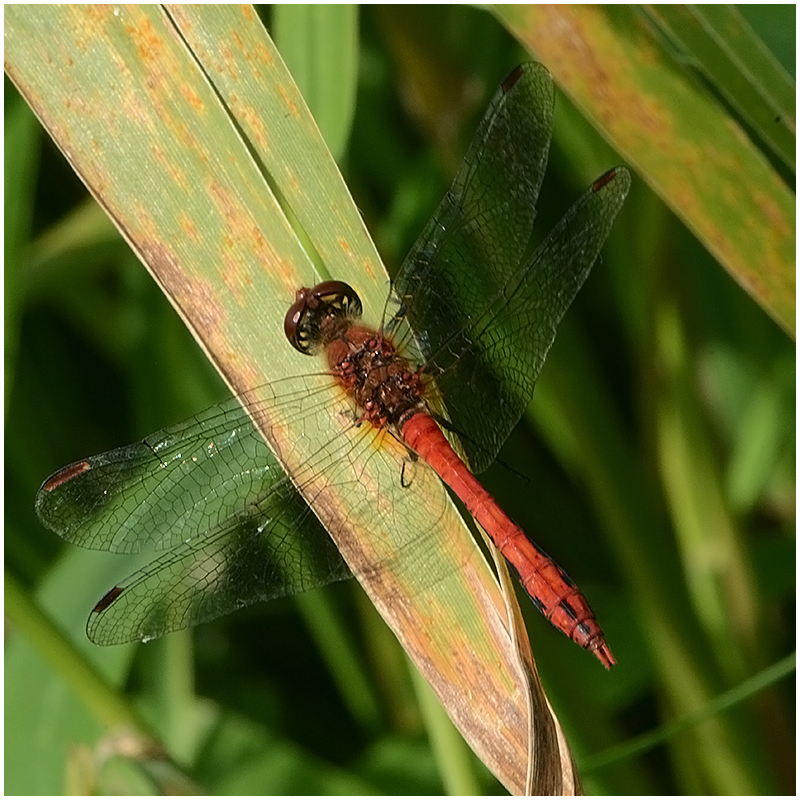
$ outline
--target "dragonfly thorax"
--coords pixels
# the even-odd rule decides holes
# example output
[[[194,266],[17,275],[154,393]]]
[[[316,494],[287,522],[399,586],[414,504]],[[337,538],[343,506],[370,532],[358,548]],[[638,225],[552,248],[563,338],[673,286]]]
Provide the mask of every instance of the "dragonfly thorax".
[[[380,428],[389,425],[400,428],[413,415],[426,409],[423,398],[424,388],[419,371],[400,355],[392,343],[382,335],[365,327],[354,325],[328,345],[327,353],[329,365],[333,373],[363,412],[363,418]]]

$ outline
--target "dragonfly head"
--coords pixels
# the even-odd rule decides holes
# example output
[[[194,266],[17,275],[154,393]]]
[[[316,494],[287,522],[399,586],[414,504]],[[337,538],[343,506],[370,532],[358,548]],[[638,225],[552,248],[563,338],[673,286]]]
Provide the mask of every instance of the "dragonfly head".
[[[338,281],[326,281],[310,289],[302,288],[297,291],[295,301],[287,313],[284,322],[284,331],[287,338],[294,348],[304,354],[313,355],[346,330],[362,312],[362,304],[356,292],[346,283]]]

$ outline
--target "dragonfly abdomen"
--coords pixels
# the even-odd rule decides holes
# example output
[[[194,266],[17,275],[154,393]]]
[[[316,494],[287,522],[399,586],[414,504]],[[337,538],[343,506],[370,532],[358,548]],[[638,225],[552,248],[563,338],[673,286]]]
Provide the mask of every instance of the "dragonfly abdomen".
[[[588,603],[572,581],[555,562],[533,543],[517,525],[512,522],[451,447],[435,420],[428,413],[416,413],[403,426],[401,432],[405,443],[428,463],[464,503],[468,510],[490,536],[502,554],[518,574],[523,585],[537,607],[550,622],[578,644],[591,652],[608,668],[616,663],[605,641],[605,637]]]

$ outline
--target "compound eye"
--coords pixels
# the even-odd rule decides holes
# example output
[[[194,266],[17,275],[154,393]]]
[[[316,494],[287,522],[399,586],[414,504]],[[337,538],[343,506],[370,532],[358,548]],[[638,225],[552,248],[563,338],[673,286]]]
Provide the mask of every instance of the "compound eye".
[[[350,317],[357,317],[361,315],[362,305],[359,296],[352,287],[341,281],[326,281],[319,284],[309,291],[310,298],[329,308],[330,314],[339,312]]]
[[[305,354],[312,354],[328,343],[333,327],[332,322],[356,318],[361,315],[362,305],[357,293],[348,284],[338,281],[326,281],[310,289],[302,288],[297,291],[295,301],[287,312],[284,322],[284,331],[287,338],[294,348]]]
[[[296,299],[285,316],[284,323],[284,332],[286,337],[294,348],[303,353],[308,354],[307,344],[301,340],[302,322],[303,317],[306,312],[306,306],[308,289],[302,288],[296,292]]]

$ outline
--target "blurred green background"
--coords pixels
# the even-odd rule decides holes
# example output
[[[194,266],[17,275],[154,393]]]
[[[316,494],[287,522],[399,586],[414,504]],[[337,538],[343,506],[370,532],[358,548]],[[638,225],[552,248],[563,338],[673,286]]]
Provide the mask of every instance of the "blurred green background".
[[[560,330],[529,412],[484,480],[513,519],[570,572],[597,611],[620,666],[608,673],[548,625],[523,597],[535,657],[549,696],[572,746],[588,794],[746,794],[791,792],[794,785],[794,681],[795,510],[795,344],[724,270],[648,187],[648,174],[634,175],[633,189],[600,260]],[[166,779],[138,769],[104,738],[101,724],[67,687],[66,674],[17,631],[14,614],[32,614],[32,598],[60,625],[76,651],[92,651],[82,626],[94,602],[129,569],[113,557],[93,553],[94,577],[74,584],[73,561],[85,558],[37,523],[32,500],[42,480],[63,464],[138,439],[226,397],[224,389],[173,310],[7,81],[5,101],[6,259],[6,583],[20,589],[7,604],[5,790],[9,794],[164,791]],[[501,788],[470,753],[444,747],[427,699],[397,644],[353,581],[300,598],[275,601],[155,643],[104,650],[98,655],[123,697],[140,709],[189,776],[208,792],[250,794],[499,792]],[[320,22],[302,18],[303,10],[262,11],[266,23],[315,112],[390,272],[394,271],[442,195],[494,88],[514,64],[529,58],[494,16],[471,7],[353,8]],[[593,178],[625,158],[615,154],[563,95],[558,92],[550,167],[542,190],[537,231],[547,231]],[[741,9],[769,50],[794,74],[794,6],[754,6]],[[342,63],[341,49],[330,55],[315,23],[350,48],[354,91],[327,108],[315,82]],[[774,169],[794,188],[794,174],[777,162]],[[725,710],[712,705],[719,698],[742,701]]]

